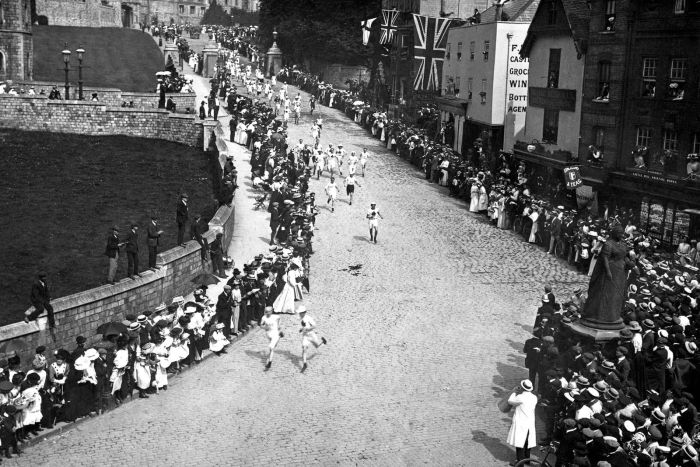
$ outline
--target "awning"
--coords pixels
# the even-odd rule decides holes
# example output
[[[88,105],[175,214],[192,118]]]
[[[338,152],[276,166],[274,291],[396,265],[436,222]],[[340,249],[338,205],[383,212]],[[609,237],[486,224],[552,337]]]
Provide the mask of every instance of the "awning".
[[[438,105],[439,110],[450,112],[454,114],[459,115],[466,116],[466,111],[468,104],[468,100],[454,97],[441,96],[435,98],[435,101]]]

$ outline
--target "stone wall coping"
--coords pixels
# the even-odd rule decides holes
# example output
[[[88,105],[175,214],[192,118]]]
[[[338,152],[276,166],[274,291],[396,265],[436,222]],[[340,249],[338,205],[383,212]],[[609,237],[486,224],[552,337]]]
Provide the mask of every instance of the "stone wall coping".
[[[39,100],[48,99],[48,97],[44,95],[41,95],[37,94],[33,96],[27,95],[28,94],[19,95],[21,94],[16,95],[6,94],[0,94],[0,99],[16,99]]]
[[[178,113],[171,113],[169,114],[169,118],[181,119],[190,120],[195,120],[196,116],[195,114],[190,114],[182,113],[176,112]]]
[[[145,113],[162,114],[169,114],[170,112],[164,109],[152,108],[140,108],[132,107],[134,108],[128,107],[107,107],[105,112],[124,113],[140,113],[147,114]]]
[[[63,88],[65,84],[64,82],[34,81],[13,81],[13,86],[20,86],[25,87],[29,86],[40,87],[50,87],[57,86],[63,95]],[[104,87],[100,87],[88,86],[84,85],[83,88],[84,92],[88,91],[115,92],[123,92],[118,88]],[[69,79],[69,84],[72,87],[70,88],[77,87],[77,82],[71,81]]]
[[[158,97],[160,93],[154,92],[140,92],[122,91],[122,95],[127,96],[151,97]],[[170,93],[166,92],[166,96],[175,96],[190,97],[197,95],[194,93],[178,93],[180,92]]]
[[[97,102],[82,100],[84,101],[78,100],[48,100],[47,104],[50,106],[75,106],[98,107],[106,107],[106,104],[102,102]]]

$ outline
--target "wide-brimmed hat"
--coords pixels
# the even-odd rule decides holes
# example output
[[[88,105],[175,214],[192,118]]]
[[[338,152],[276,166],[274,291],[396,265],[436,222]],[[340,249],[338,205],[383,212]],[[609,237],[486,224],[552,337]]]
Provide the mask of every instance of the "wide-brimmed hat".
[[[83,356],[87,358],[88,360],[93,361],[99,358],[99,354],[98,350],[94,348],[91,348],[86,350]]]
[[[74,365],[73,364],[75,370],[80,371],[86,370],[89,366],[90,364],[90,360],[84,355],[80,357],[79,357],[75,360]]]
[[[637,321],[630,321],[629,326],[630,331],[636,332],[640,332],[642,329],[640,325]]]
[[[533,386],[532,382],[528,379],[525,379],[520,382],[520,385],[523,390],[530,392],[533,390]]]

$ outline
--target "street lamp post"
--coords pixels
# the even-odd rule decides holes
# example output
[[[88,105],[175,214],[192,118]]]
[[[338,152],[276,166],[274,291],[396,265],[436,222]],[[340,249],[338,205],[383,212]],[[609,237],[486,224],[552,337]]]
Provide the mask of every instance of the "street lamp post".
[[[65,100],[69,100],[69,93],[70,89],[69,82],[69,66],[71,51],[67,47],[67,42],[65,48],[62,52],[65,69],[64,67],[65,73]]]
[[[76,51],[78,59],[78,70],[79,76],[78,74],[79,96],[79,100],[84,100],[83,93],[83,88],[82,67],[82,63],[85,50],[80,46]]]

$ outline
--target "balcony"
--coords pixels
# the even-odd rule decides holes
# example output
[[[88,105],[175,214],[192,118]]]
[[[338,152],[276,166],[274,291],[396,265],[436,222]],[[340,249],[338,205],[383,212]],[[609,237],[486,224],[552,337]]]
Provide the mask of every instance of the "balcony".
[[[578,160],[570,151],[558,149],[547,149],[547,146],[537,141],[529,142],[517,141],[514,145],[514,149],[521,158],[539,163],[545,163],[558,168],[562,168],[579,162]]]

